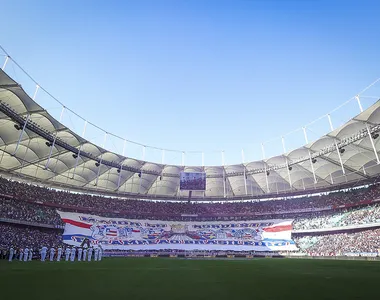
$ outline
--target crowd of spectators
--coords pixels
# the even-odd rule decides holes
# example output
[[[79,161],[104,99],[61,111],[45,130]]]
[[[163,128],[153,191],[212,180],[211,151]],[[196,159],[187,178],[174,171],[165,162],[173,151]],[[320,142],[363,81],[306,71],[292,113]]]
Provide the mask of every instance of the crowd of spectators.
[[[62,231],[55,229],[48,229],[36,227],[26,226],[19,226],[14,224],[0,223],[0,249],[8,249],[12,246],[16,249],[22,248],[26,247],[34,249],[40,249],[43,245],[51,247],[56,247],[62,244]]]
[[[324,195],[258,202],[210,203],[158,202],[104,197],[60,191],[8,180],[0,178],[0,208],[0,218],[7,219],[21,220],[25,222],[38,223],[62,226],[63,224],[55,209],[77,212],[96,214],[107,217],[122,217],[138,219],[185,220],[232,220],[286,218],[294,218],[293,230],[319,229],[351,225],[373,223],[380,221],[380,205],[375,203],[364,207],[339,207],[344,205],[357,203],[370,200],[375,200],[380,197],[380,187],[374,186],[342,192],[337,192]],[[194,214],[198,217],[184,217],[183,214]]]
[[[0,198],[0,218],[4,219],[17,220],[21,220],[25,222],[46,224],[53,225],[63,225],[60,216],[57,214],[56,209],[49,207],[32,203],[26,202],[21,200],[9,199]]]
[[[356,225],[380,222],[380,207],[379,203],[374,205],[370,205],[366,207],[361,208],[357,208],[347,213],[338,226]]]
[[[293,237],[301,252],[306,253],[312,256],[342,256],[354,253],[370,253],[375,254],[380,252],[380,228],[371,230],[353,231],[334,233],[329,233],[307,236],[299,236]],[[12,247],[15,249],[27,248],[38,250],[44,245],[57,248],[58,246],[62,246],[62,232],[56,229],[49,229],[27,226],[21,226],[12,224],[0,223],[0,249],[6,250]]]
[[[380,249],[380,228],[372,230],[365,230],[353,232],[331,233],[319,235],[296,237],[294,239],[301,251],[305,252],[313,256],[335,256],[346,255],[352,253],[377,253]]]
[[[327,195],[309,196],[269,201],[254,202],[202,203],[172,202],[160,202],[99,196],[61,191],[8,180],[0,177],[0,218],[5,222],[10,220],[21,221],[36,224],[46,224],[56,226],[64,225],[55,209],[96,214],[107,217],[121,217],[169,220],[181,220],[183,214],[194,214],[198,216],[195,220],[205,220],[229,218],[241,219],[274,218],[294,218],[293,230],[318,229],[331,228],[343,226],[375,223],[380,222],[380,203],[364,203],[380,198],[380,189],[377,185],[365,188],[355,189],[343,192],[335,192]],[[299,233],[294,238],[301,250],[312,255],[340,255],[347,252],[377,252],[380,248],[380,229],[355,232],[333,233],[300,237]],[[0,223],[0,248],[19,247],[39,247],[43,244],[57,246],[62,243],[62,232],[57,229],[50,229],[4,223]]]
[[[342,192],[335,192],[327,195],[309,196],[302,197],[268,201],[208,203],[166,202],[149,201],[119,198],[115,198],[62,191],[8,180],[4,178],[0,178],[0,194],[7,195],[19,200],[30,201],[41,203],[54,207],[65,207],[72,210],[115,213],[130,217],[137,216],[141,218],[153,216],[157,216],[161,219],[189,214],[201,216],[246,216],[251,217],[255,215],[266,214],[279,214],[290,211],[328,209],[343,205],[353,205],[359,202],[380,198],[380,188],[376,185],[368,188],[364,188]]]
[[[380,222],[380,204],[373,204],[363,207],[351,208],[334,211],[314,212],[316,213],[306,214],[305,216],[296,218],[293,224],[293,229],[296,230],[321,229],[328,228],[356,225],[376,223]]]
[[[367,206],[317,212],[298,213],[286,215],[277,215],[269,216],[269,218],[294,218],[293,226],[293,230],[300,230],[321,229],[363,224],[380,223],[380,204],[372,204]],[[42,204],[32,203],[20,200],[0,198],[0,218],[7,220],[15,220],[37,224],[46,224],[56,226],[63,226],[64,224],[56,211],[56,209]],[[112,213],[103,213],[102,216],[107,217],[123,217],[123,215]],[[260,216],[255,216],[250,219],[261,218]],[[74,211],[80,212],[79,209]]]

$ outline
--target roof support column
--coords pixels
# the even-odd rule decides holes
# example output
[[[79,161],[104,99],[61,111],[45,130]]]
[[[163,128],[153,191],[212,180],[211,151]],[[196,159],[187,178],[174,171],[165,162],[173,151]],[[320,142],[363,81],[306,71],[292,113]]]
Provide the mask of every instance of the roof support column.
[[[338,156],[342,170],[343,175],[346,175],[345,172],[344,166],[342,160],[340,151],[337,144],[336,138],[334,138],[334,142],[335,146]],[[334,130],[330,114],[327,114],[327,116],[329,123],[331,131],[333,131]],[[347,181],[347,178],[346,179]]]
[[[245,194],[248,195],[247,182],[247,181],[246,169],[243,163],[244,172],[243,170],[244,182],[245,190]]]
[[[177,199],[179,199],[181,198],[181,196],[180,183],[179,185],[178,183],[177,191],[177,195],[176,193]]]
[[[315,172],[313,164],[311,152],[309,148],[308,147],[309,157],[310,163],[313,175],[315,185],[317,182]],[[304,136],[306,144],[307,145],[309,143],[306,131],[306,127],[303,127]],[[304,186],[304,181],[303,184]],[[305,190],[305,185],[304,188]]]
[[[242,158],[243,172],[244,180],[245,194],[248,195],[247,182],[246,168],[244,164],[245,162],[244,150],[243,149],[241,150]]]
[[[111,171],[111,167],[108,171],[107,178],[105,186],[106,191],[108,187],[109,178]]]
[[[285,144],[285,140],[283,136],[282,137],[282,144],[285,158],[286,162],[288,175],[290,187],[290,190],[292,190],[292,182],[290,173],[290,169],[288,159],[286,155],[285,157],[286,149]]]
[[[223,195],[225,199],[226,197],[226,179],[225,166],[224,151],[221,151],[222,164],[223,172],[223,190],[224,194]]]
[[[74,168],[72,175],[72,177],[70,178],[74,179],[74,177],[76,170],[79,160],[82,146],[82,144],[81,144],[78,150],[78,154],[76,156],[76,160]],[[88,122],[86,121],[85,120],[84,127],[82,134],[82,138],[86,137],[85,136],[86,129]]]
[[[37,175],[39,167],[38,162],[36,165],[36,169],[34,177],[37,178]]]
[[[278,182],[276,180],[276,193],[278,194],[279,193],[278,188]]]
[[[24,163],[26,159],[27,153],[28,152],[31,140],[30,138],[28,141],[28,144],[25,152],[24,157],[21,163],[21,168],[19,169],[19,173],[21,176],[21,172],[24,166]]]
[[[330,173],[331,184],[334,184],[332,174]]]
[[[36,87],[35,92],[32,98],[34,101],[37,95],[38,90],[39,90],[40,87],[37,83]],[[38,168],[38,164],[36,164],[36,168],[35,177],[37,177]]]
[[[3,157],[4,157],[5,153],[4,149],[3,151],[2,149],[2,153],[0,161],[0,165],[1,165]],[[30,139],[29,140],[30,142]]]
[[[4,71],[7,64],[9,60],[10,56],[7,55],[4,63],[2,69]]]
[[[261,145],[262,150],[263,160],[265,172],[265,176],[267,189],[267,193],[271,192],[270,191],[269,186],[268,176],[268,173],[265,160],[265,150],[263,142]]]
[[[53,149],[55,147],[55,143],[57,138],[58,133],[56,129],[52,145],[50,145],[50,150],[48,158],[45,166],[45,170],[47,170],[49,165],[49,164]],[[65,106],[63,106],[62,109],[59,120],[60,123],[62,120],[65,109]]]
[[[371,144],[376,158],[377,164],[379,164],[380,162],[378,154],[376,150],[375,144],[371,134],[370,129],[367,122],[365,122],[366,127]],[[361,112],[363,112],[363,108],[358,94],[355,98],[357,101],[360,111]]]
[[[37,93],[39,89],[40,88],[38,84],[36,84],[36,87],[35,92],[32,98],[34,101],[37,95]],[[35,177],[37,177],[38,168],[38,164],[36,164],[36,168]]]
[[[124,185],[124,193],[126,193],[126,187],[127,185],[125,180]],[[132,174],[132,176],[133,176],[133,175]]]
[[[139,179],[139,183],[138,194],[142,193],[141,192],[141,190],[142,176],[143,174],[141,169],[140,168]]]
[[[120,186],[121,179],[121,175],[123,168],[122,170],[122,166],[118,169],[119,175],[118,179],[117,192],[119,190]]]
[[[96,180],[95,186],[99,185],[98,184],[98,181],[100,173],[101,166],[102,162],[102,158],[103,154],[101,154],[98,168]],[[108,133],[106,131],[105,133],[104,139],[103,143],[102,148],[105,148],[106,141]]]
[[[40,87],[37,83],[36,88],[34,94],[32,98],[34,101],[36,99],[37,93]]]
[[[356,94],[355,98],[357,101],[359,108],[360,112],[362,113],[363,112],[363,108],[361,104],[361,102],[358,94],[357,96]]]
[[[18,143],[17,141],[16,147],[12,155],[13,156],[15,156],[19,147],[19,145],[21,141],[23,134],[24,134],[27,123],[28,122],[30,118],[30,114],[28,114],[26,119],[23,125],[22,131],[21,132],[19,136]]]
[[[118,180],[117,191],[119,190],[121,178],[122,168],[122,164],[118,170],[119,176],[118,175]],[[124,157],[125,155],[126,142],[127,142],[125,138],[123,144],[122,156]]]
[[[157,194],[157,190],[158,182],[158,178],[156,178],[155,183],[155,191],[154,195],[156,198]],[[162,179],[162,171],[161,174],[159,178],[160,178],[161,181]]]
[[[368,123],[365,123],[369,138],[374,152],[376,159],[378,165],[380,162],[378,154],[376,150],[376,148],[372,135],[370,131],[370,129],[368,125]]]
[[[133,193],[134,177],[136,173],[135,172],[132,176],[131,182],[132,180],[131,189],[130,193]]]

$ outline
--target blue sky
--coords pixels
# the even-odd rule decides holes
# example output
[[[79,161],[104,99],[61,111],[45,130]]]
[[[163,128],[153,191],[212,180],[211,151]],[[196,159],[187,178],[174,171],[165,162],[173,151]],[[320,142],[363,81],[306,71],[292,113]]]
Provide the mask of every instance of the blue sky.
[[[107,131],[136,142],[161,148],[185,150],[185,165],[200,165],[203,150],[206,165],[221,165],[221,150],[225,151],[225,164],[240,163],[243,148],[246,161],[261,159],[261,142],[272,141],[265,143],[266,156],[273,156],[282,153],[281,135],[285,135],[286,149],[290,150],[304,143],[302,131],[296,129],[325,114],[346,101],[379,77],[380,19],[378,15],[380,5],[379,1],[211,1],[48,1],[12,1],[1,2],[1,28],[0,43],[18,63],[36,79],[38,83],[75,112]],[[359,112],[357,104],[353,101],[331,115],[335,127]],[[31,95],[35,86],[10,62],[5,71],[21,83]],[[327,118],[322,119],[307,127],[308,139],[313,140],[328,131]],[[61,107],[41,91],[35,99],[58,119]],[[81,134],[84,122],[69,111],[64,111],[62,122]],[[99,144],[103,143],[104,134],[90,125],[86,133],[87,138]],[[105,147],[113,151],[122,152],[123,141],[108,135]],[[125,155],[142,159],[142,146],[127,143]],[[165,163],[181,164],[181,152],[165,151]],[[144,159],[160,162],[162,151],[146,147]],[[375,86],[366,95],[380,97],[380,88]],[[376,99],[362,97],[363,106],[368,107]]]

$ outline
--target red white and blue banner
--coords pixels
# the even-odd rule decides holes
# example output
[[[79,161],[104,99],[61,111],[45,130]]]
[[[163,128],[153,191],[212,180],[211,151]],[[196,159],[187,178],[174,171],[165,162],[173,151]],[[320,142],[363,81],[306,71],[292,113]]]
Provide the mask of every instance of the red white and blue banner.
[[[118,218],[107,218],[91,215],[58,211],[65,225],[63,236],[63,241],[67,244],[79,246],[86,237],[94,245],[101,245],[103,249],[138,250],[163,250],[167,249],[188,250],[223,250],[246,251],[280,251],[297,250],[295,243],[291,240],[292,220],[273,220],[235,221],[188,222],[122,219]]]

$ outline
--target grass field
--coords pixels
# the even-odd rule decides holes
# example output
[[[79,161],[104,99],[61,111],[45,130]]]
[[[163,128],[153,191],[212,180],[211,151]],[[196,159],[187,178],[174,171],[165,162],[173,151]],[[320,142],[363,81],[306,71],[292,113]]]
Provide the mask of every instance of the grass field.
[[[111,258],[98,262],[52,263],[48,262],[42,263],[37,261],[28,263],[0,261],[0,291],[1,299],[49,300],[62,299],[110,299],[115,296],[124,299],[227,299],[231,300],[242,299],[380,299],[380,262],[315,260],[275,259],[236,260],[190,260],[155,258]]]

